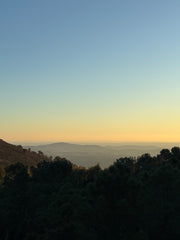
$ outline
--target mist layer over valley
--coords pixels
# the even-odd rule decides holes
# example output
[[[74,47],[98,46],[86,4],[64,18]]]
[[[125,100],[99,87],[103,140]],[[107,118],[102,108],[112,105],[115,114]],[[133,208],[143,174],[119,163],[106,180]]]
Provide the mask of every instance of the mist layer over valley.
[[[59,143],[54,143],[50,144],[34,146],[23,146],[26,148],[31,148],[32,151],[42,151],[45,155],[54,157],[59,156],[65,158],[69,160],[73,163],[80,166],[86,167],[90,167],[94,165],[99,164],[103,168],[109,167],[115,160],[121,157],[127,157],[125,156],[131,157],[129,156],[137,157],[145,153],[149,153],[153,156],[158,154],[162,148],[173,147],[174,143],[170,144],[166,143],[146,144],[112,144],[104,145],[82,144],[76,144],[61,142],[57,142]],[[177,143],[174,145],[178,145]]]

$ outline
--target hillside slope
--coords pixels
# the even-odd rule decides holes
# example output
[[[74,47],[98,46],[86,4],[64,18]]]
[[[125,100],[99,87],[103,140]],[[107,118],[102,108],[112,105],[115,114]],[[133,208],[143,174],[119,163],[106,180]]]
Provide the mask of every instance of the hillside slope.
[[[26,165],[30,166],[35,165],[39,162],[44,160],[48,160],[49,158],[43,155],[41,152],[39,153],[34,152],[29,149],[24,149],[21,145],[15,146],[17,145],[10,144],[0,139],[0,164],[6,166],[10,164],[12,164],[16,162],[20,162]]]

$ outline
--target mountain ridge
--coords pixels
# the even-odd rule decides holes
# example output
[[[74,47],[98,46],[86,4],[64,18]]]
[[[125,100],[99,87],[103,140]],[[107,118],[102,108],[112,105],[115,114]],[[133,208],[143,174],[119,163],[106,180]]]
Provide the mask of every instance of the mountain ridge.
[[[20,162],[28,166],[30,166],[35,165],[41,161],[45,160],[49,160],[49,158],[42,153],[41,152],[37,153],[38,152],[31,151],[31,149],[26,149],[24,148],[20,145],[16,145],[9,143],[6,142],[2,139],[0,139],[0,164],[6,166],[12,164],[16,162]]]
[[[58,142],[54,143],[47,144],[34,146],[23,146],[26,148],[30,148],[34,151],[41,151],[48,156],[54,157],[59,156],[65,158],[69,160],[73,163],[80,166],[86,167],[90,167],[99,163],[101,167],[105,168],[109,166],[117,159],[121,157],[130,156],[139,156],[145,153],[145,152],[149,152],[150,154],[154,155],[158,154],[162,147],[149,145],[145,146],[137,145],[127,145],[111,146],[112,145],[105,146],[94,144],[78,144],[62,142]]]

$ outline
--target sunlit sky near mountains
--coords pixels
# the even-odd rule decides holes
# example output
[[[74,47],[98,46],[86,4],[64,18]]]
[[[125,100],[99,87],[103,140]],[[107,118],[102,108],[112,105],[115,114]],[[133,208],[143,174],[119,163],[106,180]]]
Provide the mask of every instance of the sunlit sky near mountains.
[[[180,0],[153,0],[149,1],[139,0],[68,0],[36,0],[29,1],[11,0],[9,1],[1,1],[0,6],[0,117],[0,138],[9,141],[129,141],[180,141]]]

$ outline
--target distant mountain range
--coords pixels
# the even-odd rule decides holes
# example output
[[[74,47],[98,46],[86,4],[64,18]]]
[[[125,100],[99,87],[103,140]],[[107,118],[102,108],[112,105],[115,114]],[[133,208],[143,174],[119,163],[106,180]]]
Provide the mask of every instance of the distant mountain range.
[[[149,153],[154,156],[160,152],[162,148],[169,148],[171,145],[162,146],[162,144],[158,146],[156,145],[141,144],[123,145],[108,145],[104,146],[96,145],[92,145],[74,144],[62,142],[43,145],[33,146],[26,146],[16,145],[10,144],[0,139],[0,165],[6,166],[13,163],[17,162],[21,162],[26,165],[30,166],[35,165],[39,162],[45,160],[50,160],[50,156],[54,157],[59,156],[68,160],[77,165],[85,167],[90,167],[99,164],[103,168],[109,167],[117,159],[121,157],[127,157],[131,156],[136,157],[141,155],[145,153]]]
[[[10,164],[12,164],[16,162],[20,162],[24,164],[25,165],[30,166],[35,165],[39,162],[44,160],[48,160],[48,158],[41,153],[37,153],[32,151],[29,149],[24,149],[21,145],[15,146],[17,145],[10,144],[0,139],[0,165],[2,166],[6,166]]]
[[[61,142],[57,143],[54,143],[45,145],[33,146],[25,146],[25,148],[31,148],[32,151],[42,151],[45,155],[54,157],[57,156],[63,157],[69,160],[73,163],[81,166],[88,167],[92,166],[98,163],[99,163],[101,167],[105,168],[112,164],[117,159],[121,157],[130,156],[139,156],[145,153],[149,153],[153,155],[157,155],[160,151],[162,148],[158,146],[152,145],[123,145],[115,146],[107,145],[109,146],[91,145],[74,144],[68,143]]]

